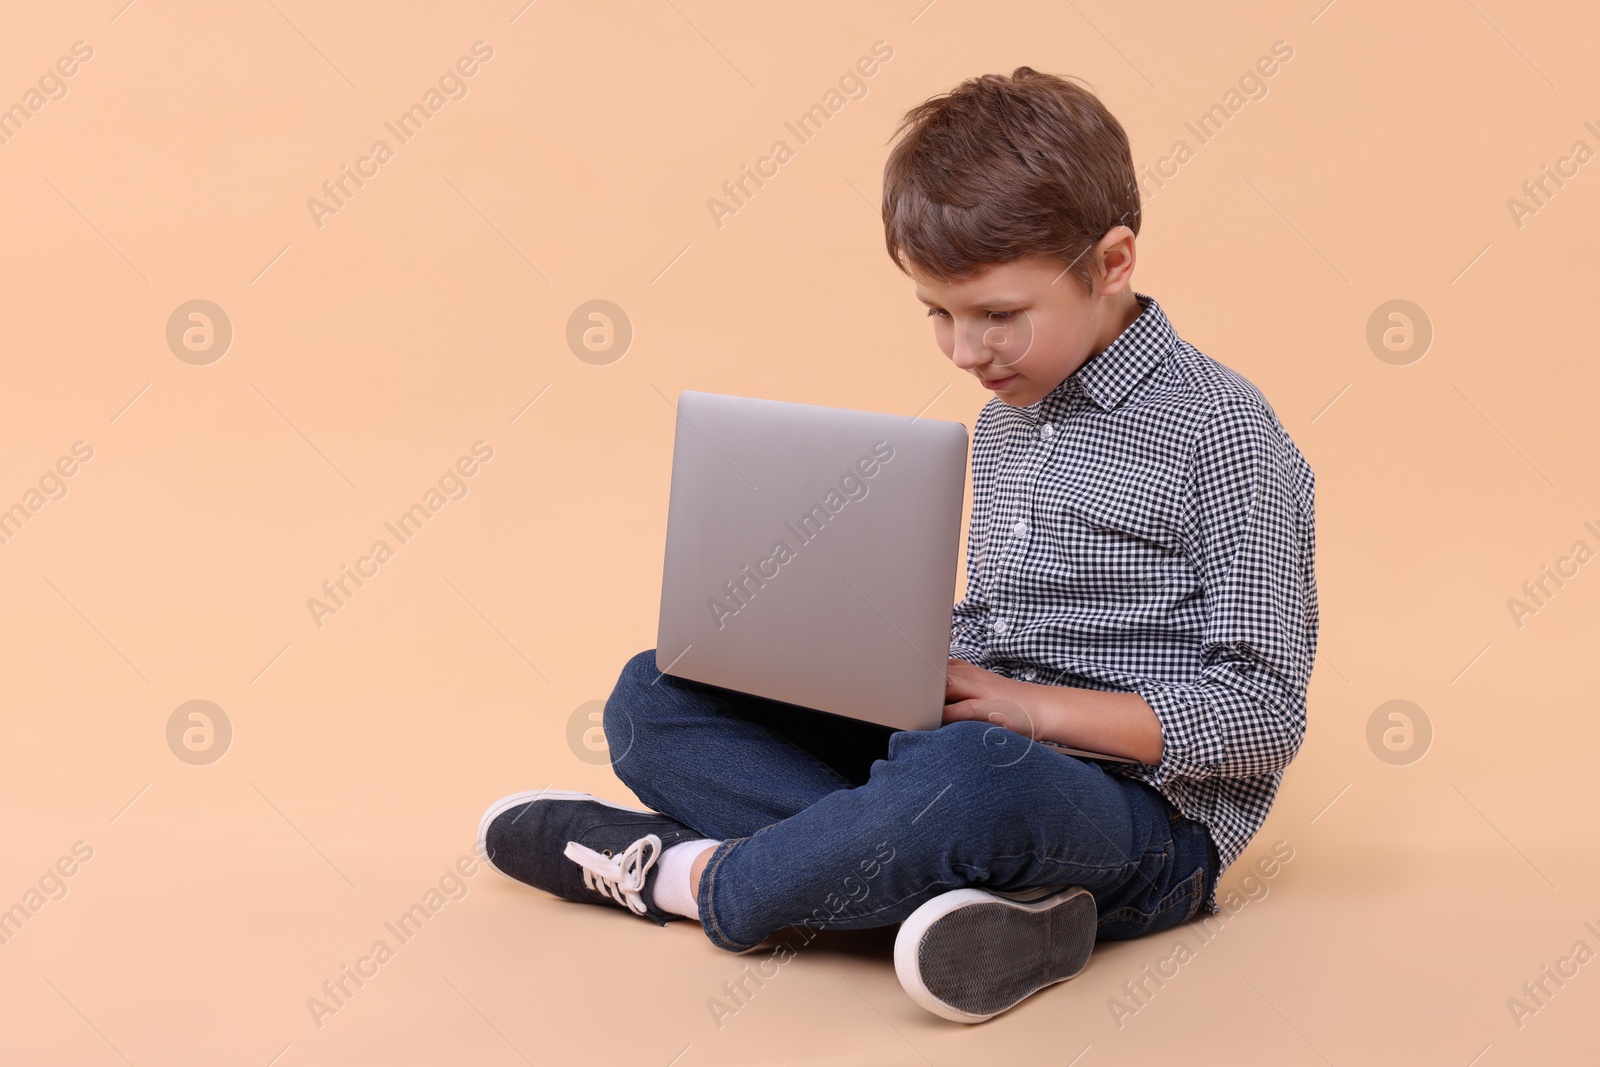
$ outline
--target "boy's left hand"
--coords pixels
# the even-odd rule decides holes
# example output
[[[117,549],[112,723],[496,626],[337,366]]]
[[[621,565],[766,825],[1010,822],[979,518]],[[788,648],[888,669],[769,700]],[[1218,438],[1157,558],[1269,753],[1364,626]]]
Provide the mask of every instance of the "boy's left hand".
[[[1026,683],[997,674],[960,659],[949,658],[946,691],[942,722],[947,724],[955,721],[970,720],[990,722],[1028,737],[1036,736],[1035,725],[1022,702]]]

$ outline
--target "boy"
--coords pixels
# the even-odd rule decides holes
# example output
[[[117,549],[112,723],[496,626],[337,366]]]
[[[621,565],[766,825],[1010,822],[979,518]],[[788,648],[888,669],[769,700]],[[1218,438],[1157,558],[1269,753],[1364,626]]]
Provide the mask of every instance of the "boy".
[[[996,393],[976,419],[966,593],[954,609],[944,726],[905,732],[801,710],[657,672],[652,649],[626,663],[603,717],[615,772],[654,812],[625,808],[578,793],[546,790],[503,798],[483,816],[480,844],[500,872],[569,899],[618,905],[657,922],[695,918],[715,946],[743,953],[786,927],[847,929],[899,924],[894,962],[904,988],[922,1006],[949,1019],[977,1023],[1082,970],[1096,939],[1138,937],[1215,910],[1216,881],[1260,827],[1305,730],[1305,698],[1317,637],[1312,470],[1252,383],[1179,339],[1155,300],[1131,288],[1141,207],[1126,134],[1095,96],[1072,82],[1025,68],[974,79],[909,111],[886,166],[883,209],[889,255],[914,280],[944,354]],[[1093,762],[1054,751],[1032,737],[1139,761]]]

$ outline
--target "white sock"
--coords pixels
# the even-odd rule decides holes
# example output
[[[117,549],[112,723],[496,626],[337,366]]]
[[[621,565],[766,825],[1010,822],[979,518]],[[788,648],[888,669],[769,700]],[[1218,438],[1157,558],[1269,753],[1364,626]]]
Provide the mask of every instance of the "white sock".
[[[664,850],[655,867],[656,876],[652,893],[654,905],[661,910],[698,921],[700,917],[696,897],[696,888],[690,881],[691,866],[701,853],[722,843],[711,838],[678,843]]]

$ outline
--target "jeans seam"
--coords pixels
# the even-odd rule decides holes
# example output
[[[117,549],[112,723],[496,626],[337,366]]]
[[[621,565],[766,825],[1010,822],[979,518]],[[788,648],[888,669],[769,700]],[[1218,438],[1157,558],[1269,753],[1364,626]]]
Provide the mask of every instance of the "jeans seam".
[[[1028,857],[1039,863],[1061,867],[1074,866],[1087,871],[1101,872],[1117,870],[1120,865],[1106,865],[1090,867],[1080,864],[1071,864],[1067,861],[1052,859],[1041,859],[1035,851],[1031,850],[1022,853],[993,856],[990,860],[1001,860]],[[908,893],[893,901],[871,911],[854,914],[851,918],[867,918],[898,907],[906,900],[926,892],[934,886],[958,885],[937,880],[916,891]],[[979,881],[968,875],[964,879],[968,885],[982,885]],[[1039,883],[1052,885],[1057,883],[1051,882]],[[960,865],[970,871],[971,867]]]
[[[1131,867],[1137,869],[1142,860],[1132,860],[1117,864],[1090,865],[1046,856],[1042,858],[1036,850],[1031,849],[1021,853],[997,855],[989,858],[990,862],[1013,859],[1028,858],[1039,864],[1047,864],[1059,867],[1075,867],[1085,872],[1100,873],[1116,871]],[[968,865],[961,865],[970,869]]]
[[[731,853],[734,842],[728,842],[720,857],[714,857],[702,874],[705,879],[706,893],[705,914],[714,935],[714,939],[722,943],[722,948],[731,946],[740,951],[746,951],[760,942],[746,944],[736,940],[727,935],[718,922],[714,905],[715,874],[720,865]]]
[[[930,888],[952,884],[939,880],[928,884],[921,889],[908,893],[893,901],[871,911],[852,916],[852,918],[867,918],[898,907],[907,900],[920,894],[927,892]]]

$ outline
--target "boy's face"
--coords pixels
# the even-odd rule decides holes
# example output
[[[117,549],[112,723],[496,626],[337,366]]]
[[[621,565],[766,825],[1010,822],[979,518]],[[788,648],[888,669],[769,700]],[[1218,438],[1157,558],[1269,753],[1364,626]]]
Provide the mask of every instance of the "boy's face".
[[[939,348],[960,368],[973,374],[1007,404],[1022,408],[1037,402],[1107,346],[1138,316],[1140,310],[1131,288],[1133,234],[1125,227],[1116,227],[1087,254],[1098,258],[1097,287],[1090,295],[1058,259],[1036,256],[987,267],[968,279],[944,285],[913,269],[917,298],[929,307]]]

